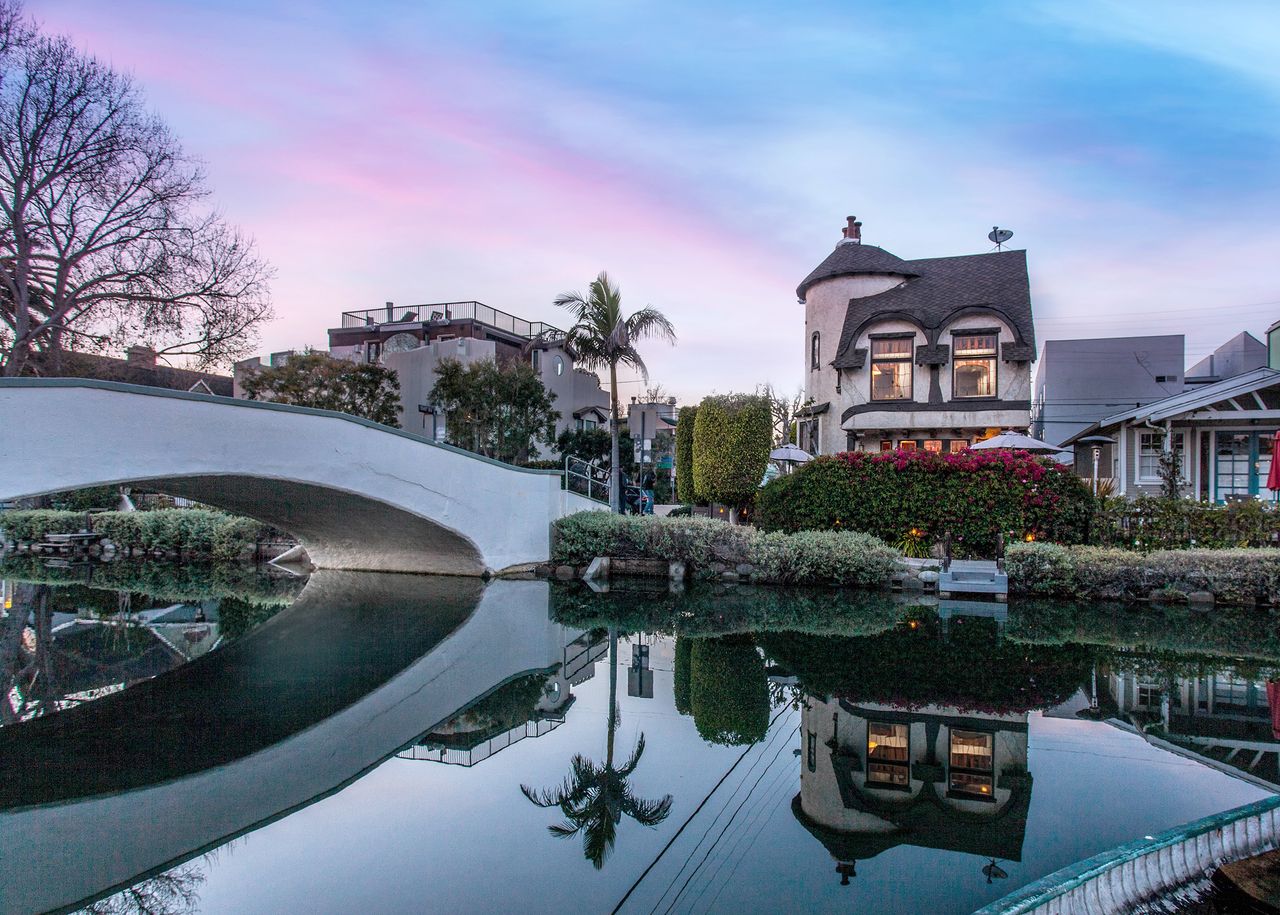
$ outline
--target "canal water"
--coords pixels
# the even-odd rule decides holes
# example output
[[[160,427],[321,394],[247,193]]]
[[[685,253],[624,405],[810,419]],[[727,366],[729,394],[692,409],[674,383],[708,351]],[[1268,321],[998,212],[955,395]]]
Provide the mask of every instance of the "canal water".
[[[600,594],[576,585],[323,572],[304,580],[235,567],[108,566],[61,569],[12,562],[2,567],[0,789],[0,911],[179,912],[776,912],[968,913],[1029,882],[1106,848],[1269,795],[1280,781],[1267,682],[1280,666],[1280,638],[1270,613],[1056,604],[992,605],[844,593],[699,586],[677,595],[636,582]]]

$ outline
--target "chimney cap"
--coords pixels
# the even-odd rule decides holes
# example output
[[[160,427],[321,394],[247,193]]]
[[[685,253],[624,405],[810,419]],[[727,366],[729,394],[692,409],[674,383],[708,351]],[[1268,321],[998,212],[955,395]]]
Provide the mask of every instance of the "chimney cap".
[[[858,221],[856,216],[847,216],[847,226],[842,229],[842,235],[844,240],[848,242],[861,243],[861,231],[862,223]]]

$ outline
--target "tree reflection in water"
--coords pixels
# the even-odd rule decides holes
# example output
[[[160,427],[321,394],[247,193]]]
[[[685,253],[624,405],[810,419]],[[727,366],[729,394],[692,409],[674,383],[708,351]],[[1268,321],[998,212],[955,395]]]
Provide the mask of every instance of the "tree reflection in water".
[[[87,905],[80,911],[86,915],[184,915],[198,911],[199,896],[198,889],[207,880],[204,872],[195,863],[188,863],[140,882],[115,894]]]
[[[576,753],[571,760],[571,771],[560,786],[541,790],[522,784],[520,789],[530,801],[541,807],[558,807],[566,821],[548,827],[550,833],[557,838],[570,838],[581,832],[583,836],[583,854],[597,869],[602,868],[616,841],[617,827],[624,815],[644,826],[654,827],[663,822],[670,813],[673,797],[669,794],[658,800],[639,799],[632,791],[629,781],[645,750],[645,734],[640,734],[635,747],[625,763],[619,767],[614,766],[615,736],[619,721],[617,701],[617,627],[610,627],[609,634],[609,704],[606,757],[602,766]]]

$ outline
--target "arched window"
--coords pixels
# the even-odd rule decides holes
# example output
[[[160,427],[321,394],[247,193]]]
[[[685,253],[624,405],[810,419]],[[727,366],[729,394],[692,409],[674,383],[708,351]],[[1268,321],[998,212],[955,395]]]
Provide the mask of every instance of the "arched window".
[[[555,375],[559,376],[563,375],[565,366],[563,358],[558,355],[554,357],[553,364]]]
[[[813,332],[811,339],[811,370],[818,370],[820,367],[820,332]]]

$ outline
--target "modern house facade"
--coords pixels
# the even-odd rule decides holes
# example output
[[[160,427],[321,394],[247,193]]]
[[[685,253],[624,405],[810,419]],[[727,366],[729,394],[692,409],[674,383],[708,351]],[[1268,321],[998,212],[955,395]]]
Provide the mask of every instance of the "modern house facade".
[[[1030,419],[1030,366],[1035,356],[1035,340],[1025,251],[1015,250],[963,256],[904,260],[881,248],[861,243],[861,223],[851,216],[835,249],[797,287],[798,300],[805,305],[806,408],[800,416],[800,446],[814,454],[829,454],[845,450],[923,449],[956,452],[1005,428],[1026,429]]]
[[[1125,408],[1131,408],[1183,392],[1185,376],[1185,337],[1179,334],[1092,339],[1052,340],[1043,343],[1035,374],[1031,435],[1057,446],[1106,416]]]
[[[328,330],[330,354],[337,358],[384,364],[398,373],[401,387],[402,427],[439,440],[445,437],[445,418],[437,414],[428,396],[435,382],[437,366],[447,358],[468,364],[481,360],[529,359],[545,388],[555,395],[554,407],[560,412],[555,434],[574,428],[588,428],[607,423],[609,415],[609,398],[595,373],[576,367],[576,356],[566,342],[563,330],[541,322],[531,322],[473,300],[400,307],[388,302],[384,307],[342,313],[341,326]]]
[[[644,463],[662,465],[664,458],[674,458],[674,434],[677,423],[677,400],[673,397],[648,402],[633,396],[627,410],[626,430],[636,444],[638,460]],[[668,460],[665,466],[669,468],[673,465]]]
[[[1198,499],[1219,502],[1255,498],[1274,500],[1278,494],[1266,487],[1271,461],[1273,441],[1280,419],[1280,321],[1268,329],[1268,345],[1261,349],[1274,353],[1271,364],[1215,380],[1196,375],[1187,379],[1182,392],[1106,416],[1065,439],[1063,444],[1076,450],[1078,467],[1084,465],[1084,453],[1093,447],[1079,441],[1087,437],[1107,437],[1114,443],[1106,449],[1112,457],[1101,465],[1100,476],[1113,478],[1116,493],[1130,497],[1161,492],[1160,459],[1163,452],[1176,451],[1180,456],[1183,495]],[[1253,359],[1259,350],[1248,347]]]

